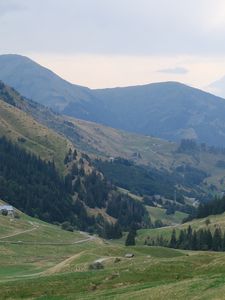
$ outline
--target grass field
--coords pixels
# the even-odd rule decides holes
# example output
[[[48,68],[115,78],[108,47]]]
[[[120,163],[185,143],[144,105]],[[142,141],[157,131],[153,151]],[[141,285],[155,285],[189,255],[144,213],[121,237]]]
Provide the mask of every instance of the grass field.
[[[129,247],[128,249],[123,246],[119,246],[107,244],[100,244],[93,242],[76,246],[77,255],[73,255],[71,260],[63,265],[60,269],[49,267],[49,271],[37,275],[31,274],[35,271],[24,264],[11,267],[1,268],[0,274],[1,278],[0,284],[1,294],[1,299],[141,299],[217,299],[223,299],[225,279],[225,253],[190,252],[180,251],[157,247]],[[88,270],[88,264],[99,258],[104,258],[104,269],[92,271]],[[128,251],[134,253],[134,258],[130,259],[124,258],[124,254]],[[115,257],[120,258],[119,262],[115,263]],[[13,274],[13,281],[8,278]],[[41,268],[35,270],[41,272]],[[54,272],[50,272],[52,268]],[[22,275],[26,272],[26,276]]]
[[[60,227],[48,224],[21,214],[20,219],[16,219],[14,224],[9,217],[0,216],[0,299],[37,299],[41,300],[82,299],[218,299],[224,299],[225,287],[225,253],[189,251],[185,251],[159,247],[144,246],[142,242],[146,234],[154,234],[172,231],[171,227],[158,229],[138,231],[138,246],[127,247],[120,241],[107,241],[79,232],[69,232],[61,230]],[[210,227],[218,223],[222,225],[225,219],[225,215],[219,216],[210,216]],[[104,268],[99,270],[89,270],[89,265],[97,260],[101,262]],[[205,219],[191,222],[197,228],[205,226]],[[134,253],[134,258],[125,258],[125,253]],[[179,228],[186,225],[178,225]],[[7,235],[12,237],[3,238]]]

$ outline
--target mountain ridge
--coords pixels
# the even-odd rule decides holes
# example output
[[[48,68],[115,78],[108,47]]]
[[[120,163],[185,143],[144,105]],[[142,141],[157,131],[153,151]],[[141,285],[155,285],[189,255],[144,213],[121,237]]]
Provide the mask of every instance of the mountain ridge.
[[[210,145],[225,146],[225,124],[223,120],[223,116],[225,111],[225,103],[224,99],[192,87],[179,83],[171,81],[160,83],[153,83],[128,87],[122,87],[102,89],[91,89],[70,83],[66,81],[51,71],[34,62],[30,59],[17,55],[4,55],[0,57],[0,79],[20,92],[24,96],[51,108],[56,111],[76,118],[94,122],[131,132],[135,132],[141,134],[154,136],[174,141],[178,141],[183,138],[195,139],[200,142],[204,142]]]

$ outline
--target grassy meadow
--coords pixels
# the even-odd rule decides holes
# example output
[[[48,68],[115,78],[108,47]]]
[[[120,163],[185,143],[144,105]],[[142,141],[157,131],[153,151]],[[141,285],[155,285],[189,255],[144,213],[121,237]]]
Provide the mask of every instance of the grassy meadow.
[[[191,251],[178,250],[160,247],[143,246],[144,237],[150,234],[156,234],[160,232],[166,235],[173,227],[138,231],[137,242],[136,246],[125,247],[123,241],[106,241],[95,236],[89,236],[84,233],[63,231],[60,227],[48,224],[32,218],[20,213],[20,218],[12,221],[11,217],[0,216],[0,288],[1,292],[0,299],[37,299],[41,300],[70,299],[208,299],[224,299],[225,287],[225,253],[215,252]],[[225,215],[210,217],[210,227],[218,222],[222,225],[225,219]],[[91,271],[88,267],[96,261],[100,262],[105,268]],[[191,222],[198,228],[205,225],[205,219]],[[125,258],[126,253],[134,253],[134,258]],[[177,230],[182,227],[188,225],[178,225]]]

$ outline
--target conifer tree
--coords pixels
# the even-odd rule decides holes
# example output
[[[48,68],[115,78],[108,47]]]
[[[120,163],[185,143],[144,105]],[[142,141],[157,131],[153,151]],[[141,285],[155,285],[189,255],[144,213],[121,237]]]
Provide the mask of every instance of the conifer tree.
[[[135,245],[136,244],[135,239],[136,234],[134,230],[132,229],[131,229],[128,234],[126,239],[125,244],[127,246]]]
[[[220,228],[216,228],[213,236],[212,247],[213,250],[216,251],[220,251],[222,248],[222,237],[221,230]]]
[[[175,229],[173,229],[170,242],[170,247],[172,248],[176,248],[177,246],[176,232]]]

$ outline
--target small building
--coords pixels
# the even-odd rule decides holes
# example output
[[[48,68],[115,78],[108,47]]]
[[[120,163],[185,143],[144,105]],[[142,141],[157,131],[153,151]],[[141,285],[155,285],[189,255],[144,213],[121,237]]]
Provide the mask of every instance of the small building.
[[[0,213],[3,211],[7,211],[9,215],[14,215],[14,210],[13,206],[9,205],[0,205]]]

